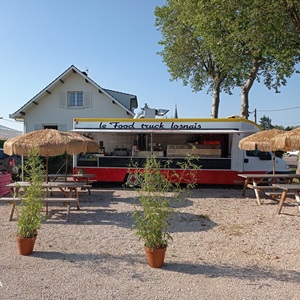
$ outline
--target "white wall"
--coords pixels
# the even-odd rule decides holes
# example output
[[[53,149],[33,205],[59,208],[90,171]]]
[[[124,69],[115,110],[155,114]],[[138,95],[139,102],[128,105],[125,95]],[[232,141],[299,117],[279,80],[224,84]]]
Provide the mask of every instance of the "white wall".
[[[128,115],[124,109],[117,104],[113,104],[112,100],[102,93],[101,93],[91,84],[86,82],[82,76],[76,73],[74,73],[56,88],[39,101],[38,105],[32,106],[30,110],[27,111],[24,117],[25,132],[28,132],[43,128],[43,125],[58,125],[58,129],[64,131],[72,130],[73,124],[73,118],[80,117],[90,117],[88,118],[96,117],[103,118],[107,117],[126,118],[132,118],[132,116]],[[84,91],[91,92],[91,107],[87,108],[66,108],[60,107],[60,98],[61,92],[67,92],[69,91]]]

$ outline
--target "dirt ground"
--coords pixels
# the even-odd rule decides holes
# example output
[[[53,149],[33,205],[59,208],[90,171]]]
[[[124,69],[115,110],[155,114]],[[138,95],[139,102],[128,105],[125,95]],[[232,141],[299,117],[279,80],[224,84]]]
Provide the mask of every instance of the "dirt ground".
[[[72,207],[69,223],[65,221],[66,207],[51,206],[49,218],[43,223],[37,239],[34,253],[29,256],[22,256],[18,254],[15,240],[16,220],[8,221],[10,207],[0,203],[0,296],[0,300],[17,299],[148,299],[226,299],[234,300],[249,299],[300,299],[300,212],[293,199],[286,202],[280,215],[275,215],[278,202],[262,197],[262,205],[258,206],[252,190],[247,191],[247,197],[242,197],[240,188],[232,188],[220,187],[195,189],[187,200],[175,206],[175,213],[170,221],[173,240],[168,246],[164,268],[158,269],[149,268],[146,261],[142,241],[138,240],[132,228],[133,222],[131,215],[136,204],[135,191],[117,188],[93,188],[91,195],[85,194],[80,196],[81,210]]]

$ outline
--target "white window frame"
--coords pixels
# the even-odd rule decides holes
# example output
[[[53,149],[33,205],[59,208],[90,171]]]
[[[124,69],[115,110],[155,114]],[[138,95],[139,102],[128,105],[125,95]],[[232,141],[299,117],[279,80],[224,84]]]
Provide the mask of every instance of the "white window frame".
[[[84,92],[82,91],[71,91],[67,92],[67,107],[73,108],[80,107],[78,108],[83,108],[84,106]],[[72,104],[71,101],[71,96],[74,96],[74,99],[72,99]]]

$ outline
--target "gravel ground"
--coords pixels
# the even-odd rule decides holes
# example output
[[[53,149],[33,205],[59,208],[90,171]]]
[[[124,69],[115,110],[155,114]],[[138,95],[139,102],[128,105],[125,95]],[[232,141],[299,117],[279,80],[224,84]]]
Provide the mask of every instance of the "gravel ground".
[[[147,264],[142,244],[131,229],[133,223],[130,216],[133,210],[135,191],[118,188],[93,188],[91,195],[80,195],[81,210],[71,209],[70,222],[65,222],[66,208],[51,205],[49,218],[43,223],[32,256],[18,256],[15,238],[16,220],[8,222],[10,207],[0,203],[1,240],[0,257],[0,299],[108,299],[248,299],[300,299],[300,213],[292,200],[284,206],[281,215],[274,215],[278,204],[271,200],[263,199],[263,205],[258,206],[251,190],[247,191],[249,197],[241,198],[241,189],[201,188],[195,189],[187,200],[176,207],[171,228],[173,239],[168,248],[164,267],[160,269],[150,268]]]

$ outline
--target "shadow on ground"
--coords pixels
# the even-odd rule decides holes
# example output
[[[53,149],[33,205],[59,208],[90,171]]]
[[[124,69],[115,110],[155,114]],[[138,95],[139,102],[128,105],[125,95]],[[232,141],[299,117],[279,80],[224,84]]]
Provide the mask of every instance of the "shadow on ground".
[[[165,264],[165,266],[160,270],[168,272],[174,272],[192,275],[202,275],[209,278],[236,278],[242,280],[249,280],[256,284],[260,285],[262,280],[273,280],[283,282],[287,282],[300,283],[300,272],[292,270],[283,270],[271,268],[261,268],[256,265],[244,267],[226,264],[222,265],[181,263],[174,263],[170,262]],[[145,257],[143,253],[136,255],[131,254],[121,255],[115,255],[110,253],[90,254],[67,253],[55,252],[42,252],[36,251],[30,256],[33,258],[37,258],[49,260],[58,260],[67,261],[79,267],[83,265],[88,266],[95,271],[103,273],[106,275],[113,275],[121,267],[117,265],[125,263],[132,265],[133,267],[138,264],[144,264],[145,268],[149,268],[145,261]],[[109,268],[104,267],[106,264],[110,266]]]

